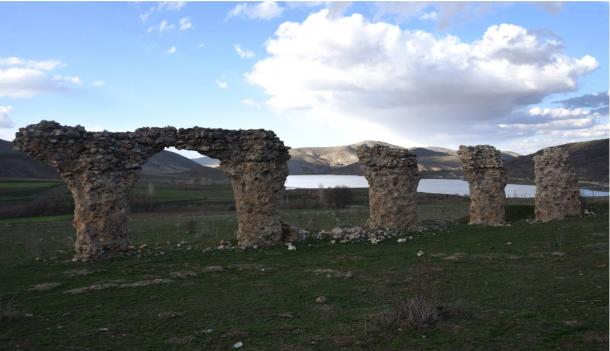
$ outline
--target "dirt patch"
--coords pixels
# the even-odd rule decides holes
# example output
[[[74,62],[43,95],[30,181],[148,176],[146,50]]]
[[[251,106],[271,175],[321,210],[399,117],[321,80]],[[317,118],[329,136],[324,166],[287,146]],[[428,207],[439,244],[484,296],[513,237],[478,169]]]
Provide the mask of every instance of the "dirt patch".
[[[353,273],[351,271],[343,272],[338,270],[327,268],[321,268],[323,269],[319,269],[313,270],[313,273],[317,276],[322,275],[327,277],[328,278],[350,279],[353,277]]]
[[[112,288],[126,288],[141,287],[153,285],[162,284],[173,282],[173,280],[169,279],[159,278],[154,279],[138,281],[137,282],[120,284],[115,282],[105,283],[99,283],[84,287],[72,289],[64,291],[64,294],[72,295],[79,294],[92,291],[101,290]]]
[[[176,336],[169,337],[166,341],[167,344],[176,345],[185,345],[195,340],[195,336],[184,336],[180,337]]]
[[[465,253],[457,252],[443,258],[444,260],[453,261],[460,261],[464,259],[466,255]]]
[[[197,276],[197,273],[192,271],[178,271],[174,272],[170,272],[169,275],[174,278],[187,278]]]
[[[221,266],[208,266],[204,268],[203,267],[202,272],[206,273],[213,272],[219,272],[224,271],[224,268]]]
[[[70,278],[84,276],[99,272],[101,272],[104,270],[92,270],[85,268],[81,269],[77,269],[65,271],[64,270],[63,274]]]
[[[26,290],[31,291],[47,291],[55,288],[61,285],[61,283],[57,282],[47,282],[43,283],[40,283],[33,286]]]

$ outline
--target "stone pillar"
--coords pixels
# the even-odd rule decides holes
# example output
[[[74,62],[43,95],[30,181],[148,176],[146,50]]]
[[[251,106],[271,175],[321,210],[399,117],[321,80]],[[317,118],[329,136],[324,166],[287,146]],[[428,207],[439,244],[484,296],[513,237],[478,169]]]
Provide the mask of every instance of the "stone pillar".
[[[127,234],[128,194],[137,181],[139,169],[149,156],[163,149],[166,138],[161,135],[175,134],[175,129],[147,129],[138,133],[87,132],[82,126],[70,127],[61,125],[55,122],[44,121],[19,129],[14,142],[16,147],[39,160],[49,163],[57,169],[73,195],[75,207],[73,226],[76,230],[75,250],[77,260],[90,260],[112,256],[128,249],[129,243]],[[146,143],[146,137],[162,141]]]
[[[467,146],[461,145],[458,151],[458,155],[461,161],[465,177],[469,184],[470,194],[470,224],[500,225],[505,224],[505,188],[507,181],[504,167],[500,152],[493,147],[488,145]]]
[[[366,225],[371,229],[388,229],[404,231],[412,229],[416,224],[416,205],[417,189],[420,178],[417,166],[416,156],[405,149],[392,148],[379,145],[371,147],[364,145],[357,149],[359,160],[364,165],[364,173],[369,185],[369,200],[370,214]]]
[[[535,198],[535,213],[536,219],[545,222],[555,220],[560,220],[570,216],[581,216],[581,204],[579,199],[580,193],[576,173],[569,161],[569,155],[567,151],[559,147],[552,147],[543,150],[541,155],[534,156],[535,170],[536,193]]]
[[[238,224],[237,238],[239,246],[243,248],[250,247],[259,247],[270,246],[282,242],[284,229],[280,217],[279,209],[283,194],[285,181],[288,174],[286,162],[241,162],[231,166],[222,167],[232,180]]]
[[[197,151],[204,155],[221,160],[220,167],[231,179],[234,193],[238,226],[237,236],[238,244],[241,248],[270,246],[283,242],[292,240],[294,228],[282,223],[280,219],[279,207],[283,196],[285,180],[288,174],[287,161],[289,157],[288,148],[283,143],[273,132],[265,130],[232,130],[214,129],[194,127],[186,129],[179,129],[176,148]]]

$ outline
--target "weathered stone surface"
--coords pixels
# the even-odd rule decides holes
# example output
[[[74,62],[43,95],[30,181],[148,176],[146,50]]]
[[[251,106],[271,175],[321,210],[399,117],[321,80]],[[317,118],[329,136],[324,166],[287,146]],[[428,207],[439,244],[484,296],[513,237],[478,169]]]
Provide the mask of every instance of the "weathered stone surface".
[[[470,194],[470,224],[500,225],[505,224],[505,194],[504,189],[507,183],[506,174],[500,152],[493,147],[488,145],[467,146],[461,145],[458,151],[458,155],[462,163],[465,177],[469,184]]]
[[[576,173],[569,161],[568,151],[558,147],[551,147],[543,150],[541,155],[534,156],[535,170],[536,193],[535,198],[535,215],[537,220],[544,221],[560,220],[570,216],[577,216],[581,215],[581,204],[579,198],[580,192]]]
[[[129,244],[127,236],[128,193],[138,180],[138,171],[147,158],[173,143],[176,130],[172,128],[148,128],[134,132],[89,132],[80,126],[73,127],[63,126],[53,121],[43,121],[20,129],[14,141],[17,148],[42,161],[49,163],[57,169],[73,195],[75,205],[74,226],[76,230],[76,238],[75,242],[76,258],[84,260],[99,258],[127,250]]]
[[[273,132],[264,130],[245,130],[231,131],[219,129],[210,129],[195,127],[178,130],[178,137],[175,147],[179,149],[185,149],[197,151],[202,154],[221,160],[220,167],[232,180],[238,223],[237,237],[239,246],[243,248],[269,246],[285,241],[284,236],[287,235],[280,219],[279,207],[283,194],[285,181],[288,174],[287,162],[289,158],[288,149],[283,143]]]
[[[230,130],[201,128],[197,127],[177,130],[173,127],[159,128],[140,128],[133,132],[89,132],[80,126],[73,127],[63,126],[55,122],[41,121],[40,123],[21,128],[17,134],[14,143],[17,148],[55,167],[67,184],[74,198],[75,206],[74,226],[77,233],[75,244],[77,259],[86,260],[104,257],[127,250],[129,246],[127,235],[128,193],[138,180],[138,172],[149,157],[167,147],[174,146],[179,149],[193,150],[222,161],[220,166],[232,179],[238,219],[238,242],[241,247],[266,246],[294,239],[294,230],[280,222],[279,205],[283,195],[285,180],[288,174],[286,162],[289,158],[288,149],[273,132],[264,130]]]
[[[416,206],[417,188],[420,178],[417,166],[416,156],[407,150],[378,145],[371,147],[364,145],[358,148],[357,153],[360,161],[364,167],[364,173],[369,185],[369,197],[370,215],[366,225],[371,229],[389,229],[403,231],[412,229],[416,224]]]

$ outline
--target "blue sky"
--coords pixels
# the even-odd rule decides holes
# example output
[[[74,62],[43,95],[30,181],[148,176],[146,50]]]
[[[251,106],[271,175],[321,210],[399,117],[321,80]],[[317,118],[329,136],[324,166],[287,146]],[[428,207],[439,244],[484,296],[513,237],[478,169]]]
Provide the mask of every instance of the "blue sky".
[[[460,144],[489,143],[506,150],[527,153],[549,145],[608,137],[608,2],[528,3],[335,3],[233,2],[163,3],[141,2],[85,3],[1,3],[0,7],[0,138],[11,140],[17,128],[46,119],[69,125],[81,124],[89,129],[130,130],[143,126],[216,127],[236,129],[259,128],[273,129],[288,146],[325,146],[346,144],[368,139],[381,140],[409,147],[430,145],[456,148]]]

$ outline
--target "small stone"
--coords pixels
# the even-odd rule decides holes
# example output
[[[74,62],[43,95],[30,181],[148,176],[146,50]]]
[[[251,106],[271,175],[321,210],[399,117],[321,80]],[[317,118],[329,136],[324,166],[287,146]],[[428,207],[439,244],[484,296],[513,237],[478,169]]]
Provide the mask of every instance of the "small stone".
[[[287,246],[288,251],[296,251],[296,247],[291,243],[288,243]]]
[[[321,304],[325,304],[327,302],[327,298],[324,296],[318,296],[315,301],[316,303]]]
[[[139,246],[140,251],[141,250],[147,248],[147,244],[143,244]]]
[[[417,254],[418,257],[420,257],[424,255],[424,252],[420,250]]]
[[[243,342],[239,341],[235,343],[232,347],[234,349],[238,349],[242,347],[243,347],[244,343],[243,345]]]

